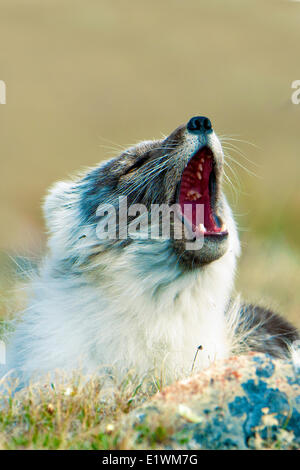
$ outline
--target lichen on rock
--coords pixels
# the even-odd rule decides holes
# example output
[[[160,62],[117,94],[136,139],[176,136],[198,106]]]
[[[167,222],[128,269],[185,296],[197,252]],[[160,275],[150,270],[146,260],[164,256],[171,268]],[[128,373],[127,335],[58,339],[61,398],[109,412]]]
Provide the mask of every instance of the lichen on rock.
[[[291,361],[271,358],[270,356],[258,353],[251,353],[243,356],[234,356],[225,361],[217,361],[204,371],[177,382],[165,388],[141,407],[133,411],[128,418],[128,422],[137,434],[137,439],[141,438],[141,430],[149,430],[140,441],[145,449],[149,444],[146,437],[155,436],[155,430],[160,429],[161,441],[155,443],[159,448],[188,449],[229,449],[274,448],[286,449],[299,448],[300,442],[300,377]]]

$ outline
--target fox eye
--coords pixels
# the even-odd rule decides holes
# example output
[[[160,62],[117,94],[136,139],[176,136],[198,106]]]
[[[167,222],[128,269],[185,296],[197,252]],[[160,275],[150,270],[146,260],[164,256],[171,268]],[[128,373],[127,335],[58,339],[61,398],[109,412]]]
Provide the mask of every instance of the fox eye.
[[[149,157],[148,155],[145,155],[138,160],[131,166],[126,170],[124,174],[126,175],[134,172],[140,168],[148,161]]]

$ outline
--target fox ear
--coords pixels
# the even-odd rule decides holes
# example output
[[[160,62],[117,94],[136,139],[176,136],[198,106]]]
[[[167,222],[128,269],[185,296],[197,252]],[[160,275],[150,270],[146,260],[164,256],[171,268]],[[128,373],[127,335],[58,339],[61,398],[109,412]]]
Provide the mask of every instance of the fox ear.
[[[43,210],[44,216],[48,230],[52,232],[57,230],[59,226],[61,226],[63,222],[62,219],[64,219],[64,213],[66,210],[67,205],[67,201],[70,202],[70,198],[69,197],[72,184],[71,182],[65,182],[61,181],[56,183],[50,188],[48,193],[44,201],[43,206]]]

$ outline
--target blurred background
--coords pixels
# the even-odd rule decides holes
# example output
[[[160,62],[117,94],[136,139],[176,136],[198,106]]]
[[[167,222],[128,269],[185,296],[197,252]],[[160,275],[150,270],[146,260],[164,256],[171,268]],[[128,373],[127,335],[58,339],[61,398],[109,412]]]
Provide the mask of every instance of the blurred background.
[[[291,104],[292,82],[300,78],[299,52],[300,46],[300,3],[286,0],[154,0],[150,2],[139,0],[0,0],[0,79],[5,81],[7,89],[7,105],[0,105],[0,159],[1,163],[0,206],[0,318],[8,317],[25,302],[19,275],[27,266],[23,257],[36,261],[45,247],[45,234],[41,210],[41,201],[49,185],[83,168],[115,155],[116,145],[126,146],[143,139],[160,138],[194,115],[206,115],[211,119],[217,133],[232,139],[227,141],[228,163],[226,171],[231,181],[226,187],[240,230],[243,252],[237,277],[237,289],[249,300],[272,306],[300,327],[300,263],[300,196],[299,181],[300,159],[300,105]]]

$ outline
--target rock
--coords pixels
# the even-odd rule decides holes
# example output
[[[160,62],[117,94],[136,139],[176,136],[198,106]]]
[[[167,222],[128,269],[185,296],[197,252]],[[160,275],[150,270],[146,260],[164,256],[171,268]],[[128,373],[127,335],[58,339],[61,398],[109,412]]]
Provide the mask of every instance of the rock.
[[[265,354],[253,353],[244,356],[232,357],[225,361],[215,362],[206,370],[165,388],[145,404],[132,412],[128,418],[128,424],[136,433],[136,442],[149,449],[149,439],[151,445],[164,449],[206,449],[299,448],[300,444],[300,374],[296,372],[292,362],[273,358]]]

